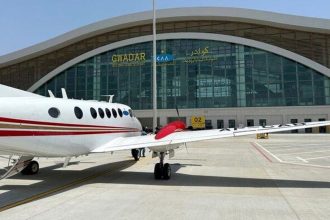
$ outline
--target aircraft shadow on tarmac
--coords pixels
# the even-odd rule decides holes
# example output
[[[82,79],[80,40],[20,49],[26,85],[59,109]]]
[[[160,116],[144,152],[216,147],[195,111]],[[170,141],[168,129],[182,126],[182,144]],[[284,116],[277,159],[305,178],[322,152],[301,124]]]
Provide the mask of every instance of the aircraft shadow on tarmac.
[[[152,171],[148,172],[141,172],[123,171],[137,162],[131,160],[124,160],[126,161],[115,162],[97,166],[91,167],[81,171],[75,170],[55,170],[63,165],[58,164],[40,169],[39,175],[30,176],[16,175],[12,179],[27,180],[36,180],[32,184],[22,185],[2,185],[0,180],[0,190],[7,191],[0,194],[0,207],[27,198],[54,188],[62,186],[87,177],[94,176],[90,179],[63,189],[52,194],[45,196],[46,197],[59,193],[84,185],[97,183],[114,184],[158,185],[175,186],[218,187],[243,187],[266,188],[330,188],[330,182],[297,180],[273,179],[251,178],[236,177],[214,176],[192,175],[179,173],[176,171],[185,166],[202,166],[197,164],[172,164],[172,178],[169,180],[155,180]]]
[[[189,164],[172,164],[172,175],[171,179],[166,181],[162,180],[154,180],[153,173],[120,171],[120,172],[125,174],[120,178],[111,179],[110,175],[106,182],[108,183],[123,184],[150,185],[156,185],[179,186],[189,186],[212,187],[242,187],[265,188],[330,188],[330,182],[319,181],[297,180],[275,179],[252,178],[238,177],[212,176],[192,175],[188,174],[176,173],[181,167],[188,166],[199,166],[201,165]]]

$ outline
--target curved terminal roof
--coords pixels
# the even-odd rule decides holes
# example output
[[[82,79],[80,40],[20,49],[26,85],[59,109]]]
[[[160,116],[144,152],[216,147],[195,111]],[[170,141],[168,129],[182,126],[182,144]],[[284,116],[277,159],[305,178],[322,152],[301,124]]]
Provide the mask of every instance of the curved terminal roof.
[[[202,33],[195,33],[186,32],[182,33],[176,33],[158,34],[158,40],[173,39],[198,39],[220,41],[232,43],[249,46],[271,52],[279,55],[296,61],[300,63],[304,63],[305,65],[322,73],[328,77],[330,77],[330,70],[326,67],[300,55],[278,47],[272,45],[257,41],[239,37],[224,35],[220,34]],[[143,37],[132,38],[125,40],[106,45],[90,51],[79,56],[59,66],[39,80],[32,85],[27,91],[33,92],[42,85],[66,69],[80,62],[98,54],[125,46],[145,42],[152,41],[152,35],[142,36]]]
[[[255,10],[236,8],[231,8],[199,7],[197,8],[186,8],[164,9],[157,11],[157,22],[165,22],[191,20],[223,20],[250,23],[259,24],[282,28],[298,30],[319,33],[330,34],[330,20],[328,19],[313,18],[300,16],[289,15],[277,13]],[[0,57],[0,67],[2,67],[16,63],[42,55],[64,47],[76,42],[107,32],[139,25],[148,24],[152,22],[152,11],[148,11],[146,12],[136,13],[108,19],[87,25],[33,46],[5,55]]]

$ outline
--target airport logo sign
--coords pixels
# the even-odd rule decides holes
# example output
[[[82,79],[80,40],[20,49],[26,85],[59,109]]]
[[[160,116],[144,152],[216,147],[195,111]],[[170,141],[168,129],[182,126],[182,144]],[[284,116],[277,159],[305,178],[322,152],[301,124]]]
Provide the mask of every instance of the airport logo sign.
[[[145,52],[142,52],[138,53],[134,53],[120,54],[116,54],[112,55],[112,65],[115,66],[131,66],[144,65],[146,60],[146,54]]]
[[[171,54],[160,54],[156,56],[156,60],[158,63],[162,63],[171,62],[174,60],[174,56]]]

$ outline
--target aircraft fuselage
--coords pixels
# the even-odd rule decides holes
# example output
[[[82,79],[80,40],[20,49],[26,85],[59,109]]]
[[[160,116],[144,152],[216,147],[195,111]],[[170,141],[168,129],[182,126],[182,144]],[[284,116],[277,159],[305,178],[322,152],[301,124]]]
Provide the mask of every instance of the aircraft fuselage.
[[[0,98],[0,151],[7,152],[11,154],[41,156],[47,157],[66,156],[75,156],[87,154],[96,148],[118,137],[140,136],[142,128],[137,118],[133,116],[130,107],[122,104],[93,101],[41,97],[12,97]]]

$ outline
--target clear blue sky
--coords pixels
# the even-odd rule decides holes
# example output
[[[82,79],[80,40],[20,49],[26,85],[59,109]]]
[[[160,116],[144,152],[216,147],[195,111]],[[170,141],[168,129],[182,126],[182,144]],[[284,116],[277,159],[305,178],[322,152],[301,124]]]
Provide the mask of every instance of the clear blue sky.
[[[36,44],[85,25],[108,18],[152,9],[152,0],[53,0],[0,0],[0,55],[2,55]],[[200,6],[223,7],[234,7],[256,9],[298,15],[314,17],[326,18],[330,19],[330,0],[161,0],[157,0],[157,9],[168,8]]]

